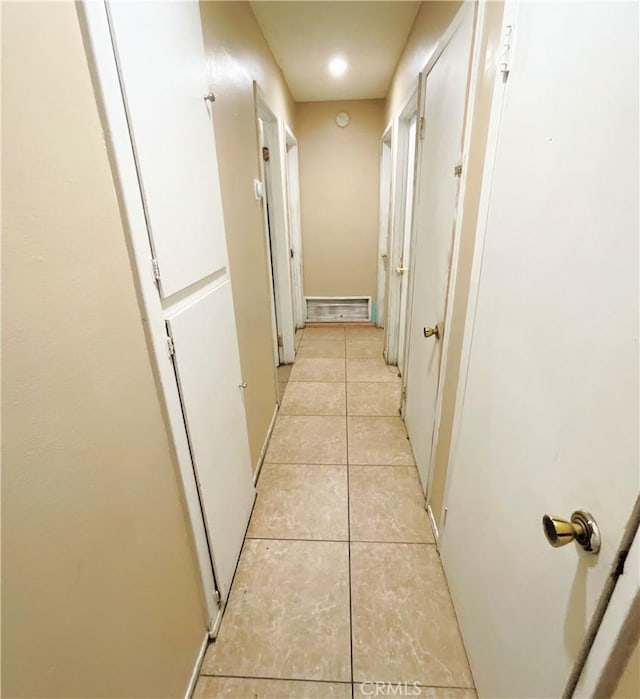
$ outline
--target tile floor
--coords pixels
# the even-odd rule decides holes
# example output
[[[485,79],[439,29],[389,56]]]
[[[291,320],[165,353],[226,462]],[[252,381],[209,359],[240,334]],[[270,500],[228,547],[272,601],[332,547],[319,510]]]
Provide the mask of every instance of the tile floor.
[[[424,499],[403,422],[399,416],[400,384],[396,371],[382,360],[382,332],[372,327],[308,327],[297,334],[298,352],[295,366],[279,368],[281,408],[258,483],[258,496],[218,638],[207,650],[194,696],[199,698],[266,699],[343,699],[372,696],[376,681],[393,685],[376,696],[419,696],[431,699],[473,699],[476,695],[454,612],[424,506]]]

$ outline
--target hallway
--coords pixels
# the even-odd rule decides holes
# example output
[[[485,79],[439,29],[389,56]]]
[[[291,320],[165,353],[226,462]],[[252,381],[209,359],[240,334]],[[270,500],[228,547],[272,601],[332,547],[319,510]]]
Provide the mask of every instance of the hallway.
[[[400,683],[403,695],[471,699],[476,694],[430,526],[418,476],[402,419],[398,415],[400,384],[396,369],[382,360],[383,330],[361,326],[309,327],[297,333],[297,360],[291,371],[259,481],[257,499],[219,635],[206,653],[195,697],[223,697],[342,698],[374,695],[376,682],[386,683],[376,696],[389,696]]]

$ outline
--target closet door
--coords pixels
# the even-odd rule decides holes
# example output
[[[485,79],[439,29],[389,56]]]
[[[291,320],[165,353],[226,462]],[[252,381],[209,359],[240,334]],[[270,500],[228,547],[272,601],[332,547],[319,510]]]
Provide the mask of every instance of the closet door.
[[[224,600],[227,595],[254,500],[254,493],[234,314],[228,269],[226,244],[210,102],[198,2],[113,2],[107,7],[149,232],[150,250],[149,274],[155,274],[176,375],[188,439],[219,592]]]

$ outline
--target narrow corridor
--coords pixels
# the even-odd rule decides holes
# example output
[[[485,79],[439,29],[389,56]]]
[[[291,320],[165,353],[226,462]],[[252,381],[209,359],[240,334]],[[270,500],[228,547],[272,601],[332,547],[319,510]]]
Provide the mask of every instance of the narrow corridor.
[[[365,696],[418,696],[459,699],[474,698],[473,682],[424,505],[424,499],[403,422],[399,416],[400,384],[396,367],[387,366],[382,359],[383,330],[361,326],[309,327],[297,335],[297,364],[279,372],[284,398],[258,484],[258,495],[218,639],[207,650],[195,697],[276,698],[284,699]]]

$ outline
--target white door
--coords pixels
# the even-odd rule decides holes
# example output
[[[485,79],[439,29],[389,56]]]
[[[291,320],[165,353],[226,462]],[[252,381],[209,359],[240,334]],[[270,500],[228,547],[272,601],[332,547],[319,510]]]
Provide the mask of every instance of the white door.
[[[408,147],[405,178],[405,201],[403,225],[402,252],[398,269],[400,276],[400,304],[398,348],[398,366],[400,374],[404,376],[405,370],[405,363],[407,327],[408,293],[408,288],[412,226],[415,177],[415,162],[417,127],[417,113],[411,117],[408,127]]]
[[[167,331],[172,336],[175,366],[186,427],[219,591],[226,598],[245,532],[254,496],[235,324],[228,273],[225,234],[210,106],[205,99],[208,91],[198,2],[164,3],[115,2],[109,5],[110,22],[143,197],[152,250],[157,263],[158,285]]]
[[[425,337],[424,328],[442,326],[445,310],[459,182],[453,171],[461,156],[462,140],[473,23],[473,7],[467,6],[463,19],[447,46],[425,78],[424,128],[417,192],[414,249],[412,253],[412,279],[411,314],[408,326],[408,359],[403,383],[406,388],[406,399],[403,412],[424,491],[427,489],[435,416],[436,398],[441,359],[441,341],[435,336]]]
[[[638,3],[525,3],[506,7],[512,50],[507,83],[497,76],[474,271],[478,295],[471,297],[448,491],[446,524],[441,534],[441,553],[480,697],[560,697],[608,572],[638,490],[638,271],[639,242],[638,195]],[[580,507],[591,512],[600,526],[603,546],[597,557],[573,543],[555,550],[546,542],[540,520],[545,513],[567,518]]]

